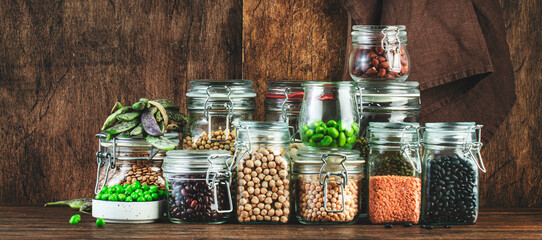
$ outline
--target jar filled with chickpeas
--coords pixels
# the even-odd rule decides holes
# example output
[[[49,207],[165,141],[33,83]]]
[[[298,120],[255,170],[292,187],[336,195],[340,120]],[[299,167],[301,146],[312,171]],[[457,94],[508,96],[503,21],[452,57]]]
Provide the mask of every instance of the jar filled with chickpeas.
[[[294,182],[296,197],[296,215],[298,220],[303,224],[326,224],[355,223],[358,219],[362,198],[365,160],[360,155],[359,151],[337,151],[306,150],[299,151],[297,157],[293,159],[293,163]]]
[[[143,185],[156,185],[161,190],[165,190],[165,183],[162,171],[162,165],[166,152],[161,150],[154,149],[146,141],[143,137],[128,137],[118,136],[108,141],[106,140],[107,134],[96,134],[96,136],[99,140],[99,149],[96,154],[97,158],[97,176],[95,188],[95,193],[98,194],[104,186],[109,186],[131,184],[138,180]],[[179,143],[179,135],[176,133],[165,133],[163,136],[176,143]]]
[[[253,88],[253,82],[249,80],[195,80],[190,82],[190,87],[187,93],[187,105],[189,121],[183,133],[183,149],[188,150],[226,150],[233,154],[234,150],[233,146],[236,136],[233,127],[233,123],[242,120],[252,120],[254,111],[256,94]]]
[[[290,135],[288,124],[284,122],[266,122],[240,121],[236,126],[237,134],[236,151],[235,155],[236,161],[237,199],[237,205],[236,210],[238,222],[243,223],[287,223],[291,212],[291,203],[290,184],[291,178],[290,163],[287,151],[290,140]]]

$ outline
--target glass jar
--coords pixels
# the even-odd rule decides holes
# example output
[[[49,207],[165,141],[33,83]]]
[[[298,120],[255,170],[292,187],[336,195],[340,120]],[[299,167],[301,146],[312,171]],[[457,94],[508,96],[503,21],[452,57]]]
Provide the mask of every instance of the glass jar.
[[[372,224],[384,224],[407,223],[418,224],[420,216],[422,183],[421,176],[420,146],[418,132],[419,123],[370,123],[368,138],[370,149],[368,160],[369,161],[368,172],[369,183],[368,194],[369,198],[368,202],[369,218]]]
[[[229,151],[233,154],[234,150],[235,132],[233,128],[233,122],[241,120],[252,120],[254,111],[256,93],[253,88],[253,82],[249,80],[195,80],[190,82],[190,87],[187,93],[187,106],[189,118],[188,124],[183,134],[183,149],[188,150],[225,150]]]
[[[405,122],[419,122],[419,114],[421,106],[420,97],[420,92],[418,89],[419,83],[411,81],[403,82],[391,81],[387,80],[385,81],[367,81],[358,83],[363,90],[363,101],[360,110],[362,114],[360,125],[360,130],[361,134],[354,148],[360,151],[363,156],[367,156],[369,148],[366,139],[367,128],[370,122],[390,122],[394,123]]]
[[[296,199],[296,216],[299,221],[304,224],[322,224],[355,223],[358,219],[362,197],[361,198],[362,189],[364,166],[365,161],[361,158],[358,151],[338,151],[305,150],[299,152],[293,162]]]
[[[359,92],[361,97],[361,89],[357,87],[355,83],[350,81],[345,82],[306,82],[303,84],[304,88],[304,96],[299,121],[299,129],[303,143],[307,148],[312,150],[325,149],[332,149],[351,150],[357,139],[359,132],[359,125],[360,113],[358,110],[358,104],[360,104],[360,99],[355,94]]]
[[[288,124],[284,122],[266,122],[240,121],[236,126],[237,132],[236,155],[237,199],[237,218],[239,223],[287,223],[291,212],[290,189],[291,174],[290,161],[287,152],[290,136]]]
[[[231,155],[229,151],[219,150],[201,151],[193,150],[174,150],[168,152],[163,164],[164,175],[167,182],[168,209],[167,213],[171,222],[178,223],[206,223],[213,224],[224,223],[228,218],[233,209],[233,203],[230,188],[230,184],[232,179],[232,175],[229,169],[232,163]]]
[[[153,149],[151,145],[147,143],[145,139],[140,136],[127,138],[119,136],[108,141],[106,141],[107,134],[97,134],[96,136],[99,140],[99,149],[96,154],[97,158],[97,176],[95,188],[95,194],[98,194],[104,186],[109,186],[129,184],[138,181],[143,185],[155,185],[161,190],[165,190],[165,183],[162,173],[162,165],[165,154],[162,150]],[[179,143],[179,135],[176,133],[165,133],[164,137],[176,143]]]
[[[410,67],[409,56],[406,48],[407,42],[407,38],[406,27],[401,25],[355,25],[351,34],[353,47],[350,54],[349,65],[350,76],[356,81],[375,80],[388,80],[390,79],[402,81],[406,80],[410,72],[409,65]]]
[[[486,171],[482,159],[480,151],[482,145],[481,140],[481,126],[471,122],[457,122],[455,123],[427,123],[423,132],[423,139],[424,155],[423,159],[424,183],[423,190],[424,198],[422,213],[423,222],[427,224],[474,224],[477,220],[479,205],[479,176],[478,169],[484,172]]]

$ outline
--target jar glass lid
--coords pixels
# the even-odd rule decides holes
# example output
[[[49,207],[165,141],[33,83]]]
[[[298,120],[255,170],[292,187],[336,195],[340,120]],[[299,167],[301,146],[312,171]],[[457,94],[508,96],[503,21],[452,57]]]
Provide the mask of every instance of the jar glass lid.
[[[206,172],[210,168],[214,170],[227,170],[231,160],[231,155],[229,151],[219,150],[172,150],[167,152],[162,167],[163,171],[173,173],[178,172],[199,173]]]
[[[435,123],[426,123],[423,136],[423,143],[430,144],[459,144],[472,143],[477,141],[477,136],[476,131],[481,129],[482,125],[477,125],[473,122],[439,122]]]
[[[268,82],[268,86],[265,97],[268,98],[277,98],[282,99],[286,98],[286,91],[289,91],[287,93],[289,101],[297,101],[301,102],[303,97],[303,86],[302,88],[303,82],[301,81],[271,81],[273,82]]]
[[[368,140],[369,144],[373,147],[377,145],[387,145],[385,144],[395,145],[405,143],[415,143],[419,142],[419,138],[417,129],[419,128],[419,123],[400,123],[378,122],[370,122],[368,130]]]
[[[321,169],[324,163],[322,157],[326,154],[325,161],[326,167],[325,165],[324,171],[339,171],[344,170],[341,164],[345,156],[344,166],[349,173],[361,173],[364,169],[365,159],[360,156],[360,152],[356,150],[347,151],[337,150],[299,150],[296,156],[292,159],[294,172],[305,173],[318,173]]]
[[[256,93],[253,87],[253,82],[250,80],[194,80],[190,82],[190,87],[187,92],[186,96],[190,98],[206,98],[210,96],[213,100],[221,100],[219,99],[227,100],[229,94],[232,99],[237,98],[252,98],[256,97]],[[227,87],[232,92],[228,93]]]
[[[384,35],[384,31],[388,37],[393,37],[397,36],[402,43],[406,45],[407,37],[406,26],[402,25],[353,25],[351,34],[352,36],[352,40],[354,43],[369,44],[380,44],[379,40],[380,41]]]
[[[248,143],[250,140],[250,143],[263,144],[284,144],[290,142],[290,128],[287,122],[273,122],[269,121],[265,122],[255,121],[239,121],[234,124],[238,132],[236,133],[237,139],[236,141]]]

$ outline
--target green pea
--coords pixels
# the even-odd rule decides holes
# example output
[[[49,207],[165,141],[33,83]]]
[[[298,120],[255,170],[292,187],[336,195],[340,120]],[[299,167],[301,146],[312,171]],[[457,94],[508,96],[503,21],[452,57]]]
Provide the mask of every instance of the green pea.
[[[349,137],[355,134],[354,133],[354,132],[353,128],[349,127],[345,130],[345,133],[348,138]]]
[[[335,127],[337,124],[337,122],[333,120],[330,120],[327,122],[327,126],[330,127]]]
[[[165,196],[165,191],[164,190],[160,190],[159,192],[159,196],[161,197]]]
[[[327,129],[327,133],[333,138],[337,138],[339,136],[339,132],[336,128],[332,127],[331,127]]]
[[[104,219],[100,218],[96,220],[96,226],[98,227],[102,227],[106,224],[105,223]]]
[[[314,147],[316,147],[316,143],[314,142],[312,138],[309,140],[309,146]]]
[[[143,185],[142,187],[144,191],[147,191],[151,188],[147,185]]]
[[[357,139],[355,135],[351,135],[353,136],[348,137],[346,141],[348,144],[353,144],[355,143]]]
[[[313,122],[309,124],[308,127],[313,130],[314,130],[319,126],[317,122]]]
[[[140,196],[138,194],[134,192],[135,193],[133,193],[129,196],[134,200],[138,200],[136,199]]]
[[[158,193],[154,192],[152,193],[151,194],[152,200],[157,200],[159,197]]]
[[[340,147],[343,147],[346,143],[346,137],[344,132],[341,132],[338,139],[338,143]]]
[[[321,133],[317,133],[319,134],[315,134],[309,139],[315,142],[318,142],[325,136]]]
[[[129,194],[133,193],[133,191],[131,187],[127,187],[125,191],[126,196],[127,195],[131,195]]]
[[[132,202],[133,200],[134,199],[130,196],[128,196],[125,198],[125,202]]]
[[[79,223],[81,220],[81,216],[78,214],[73,215],[69,220],[69,223],[74,225]]]
[[[96,195],[95,198],[95,199],[100,200],[102,196],[102,194],[100,193]]]
[[[136,187],[134,188],[139,189],[141,187],[141,183],[138,181],[134,181],[136,182],[132,183],[132,187]]]
[[[111,194],[115,192],[114,189],[114,187],[111,187],[107,188],[105,192],[109,194]]]
[[[144,197],[146,200],[147,201],[152,201],[153,199],[151,195],[149,194],[145,194]]]
[[[126,195],[121,193],[122,194],[118,194],[118,200],[121,201],[125,201],[126,197]]]
[[[146,200],[146,198],[142,196],[140,196],[137,198],[137,202],[145,202]]]
[[[137,194],[143,193],[143,190],[142,189],[138,189],[133,192]]]
[[[151,185],[149,191],[154,193],[158,192],[158,187],[155,185]]]
[[[307,125],[303,125],[301,128],[303,132],[307,132],[309,130],[309,126]]]
[[[107,200],[110,201],[118,201],[118,197],[117,194],[113,194],[109,196]]]
[[[328,136],[326,136],[321,140],[320,145],[324,147],[325,147],[329,146],[332,142],[333,141],[332,137]]]
[[[326,129],[327,128],[322,127],[318,127],[316,130],[316,133],[325,133]]]
[[[111,194],[105,193],[101,195],[101,200],[108,200],[108,199],[110,195]]]
[[[306,137],[310,139],[310,136],[311,138],[313,134],[314,136],[314,130],[310,129],[309,130],[305,132]]]

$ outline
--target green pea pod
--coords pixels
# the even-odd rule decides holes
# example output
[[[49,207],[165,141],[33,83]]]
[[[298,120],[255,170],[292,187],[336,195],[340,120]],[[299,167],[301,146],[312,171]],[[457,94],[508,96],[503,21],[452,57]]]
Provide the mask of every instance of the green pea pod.
[[[141,111],[145,109],[146,109],[146,104],[143,102],[139,101],[139,102],[134,103],[132,106],[133,109],[137,111]]]
[[[329,136],[325,136],[321,141],[320,144],[322,147],[326,147],[330,145],[332,143],[333,139]]]
[[[111,109],[110,113],[112,113],[122,108],[122,104],[120,102],[116,102],[113,108]]]
[[[353,136],[348,137],[346,141],[348,144],[353,144],[355,143],[357,139],[355,135],[351,135]]]
[[[155,115],[156,121],[159,122],[163,121],[163,118],[160,112],[158,111]]]
[[[91,203],[92,199],[86,198],[79,198],[81,199],[66,200],[54,202],[50,202],[45,204],[46,208],[48,206],[54,206],[67,205],[74,209],[79,209],[86,203]]]
[[[325,133],[326,132],[326,128],[322,127],[317,127],[316,132],[317,133]]]
[[[333,120],[329,120],[327,123],[327,126],[330,127],[336,127],[337,123],[337,122]]]
[[[153,101],[158,103],[162,105],[164,108],[169,109],[167,108],[172,109],[178,111],[179,111],[180,107],[172,102],[171,100],[163,99],[159,99],[157,100],[153,100]]]
[[[139,119],[135,119],[130,121],[124,122],[122,122],[106,130],[105,131],[110,134],[119,134],[130,130],[134,128],[140,123]]]
[[[338,143],[340,147],[343,147],[346,143],[346,137],[344,132],[341,132],[338,139]]]
[[[136,111],[134,112],[129,112],[121,114],[120,113],[117,117],[118,120],[123,121],[130,121],[138,117],[141,113]]]
[[[169,120],[172,121],[177,122],[180,127],[184,127],[187,124],[188,120],[187,116],[177,111],[169,110],[171,109],[166,109],[166,115],[167,115]]]
[[[88,202],[84,204],[79,208],[79,212],[81,212],[87,214],[91,214],[92,212],[92,202]]]
[[[142,134],[143,130],[142,124],[141,123],[133,129],[131,130],[129,135],[132,136],[137,136],[141,134]]]
[[[162,150],[166,151],[174,149],[176,146],[177,148],[177,144],[166,138],[162,136],[154,136],[148,135],[145,139],[150,145]]]
[[[332,127],[331,127],[327,129],[327,133],[333,138],[337,138],[339,136],[339,132],[336,128]]]
[[[154,136],[161,136],[164,134],[161,130],[154,116],[155,112],[156,113],[157,109],[156,107],[152,107],[152,108],[145,110],[141,116],[141,119],[143,128],[147,134]]]
[[[345,133],[347,137],[353,136],[354,135],[354,131],[352,127],[349,127],[345,129]]]
[[[315,134],[309,139],[315,142],[318,142],[322,140],[324,136],[323,134],[320,133],[316,134]]]
[[[132,108],[130,107],[122,107],[109,116],[107,118],[102,127],[102,131],[115,125],[118,121],[117,116],[126,112]]]

